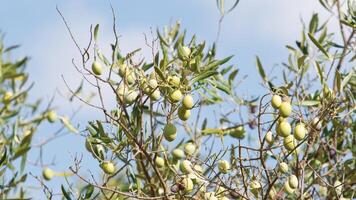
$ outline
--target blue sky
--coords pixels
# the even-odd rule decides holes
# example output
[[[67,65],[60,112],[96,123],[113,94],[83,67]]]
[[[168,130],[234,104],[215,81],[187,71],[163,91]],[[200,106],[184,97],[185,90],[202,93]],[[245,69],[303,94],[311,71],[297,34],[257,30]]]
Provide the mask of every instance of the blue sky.
[[[35,86],[32,92],[33,98],[43,97],[48,102],[53,93],[57,90],[64,94],[68,92],[62,79],[61,74],[74,88],[79,82],[79,77],[71,63],[72,58],[79,59],[78,53],[55,8],[58,6],[69,23],[81,46],[85,46],[88,40],[90,25],[99,23],[101,28],[99,41],[102,48],[107,51],[109,42],[113,41],[110,1],[94,0],[34,0],[30,1],[8,0],[2,0],[0,8],[0,30],[6,33],[5,45],[22,44],[21,48],[16,52],[15,56],[29,55],[31,59],[28,65],[28,70],[31,75],[31,80],[35,82]],[[240,78],[248,74],[247,80],[237,89],[243,95],[256,95],[264,91],[259,87],[255,87],[260,79],[255,66],[255,56],[259,55],[266,69],[270,73],[273,66],[280,68],[279,62],[286,60],[288,53],[284,46],[293,43],[299,37],[301,28],[301,19],[308,20],[314,11],[320,11],[321,9],[316,0],[242,0],[233,12],[226,16],[223,22],[218,47],[218,55],[222,57],[231,55],[235,55],[232,63],[236,64],[240,70]],[[150,28],[162,27],[177,20],[181,21],[182,27],[186,28],[189,34],[196,34],[199,40],[207,40],[208,44],[215,40],[219,16],[215,0],[159,0],[147,1],[139,0],[115,1],[111,1],[117,15],[118,32],[121,36],[120,45],[123,52],[128,52],[141,47],[145,47],[143,33],[150,34]],[[45,156],[46,162],[50,162],[53,157],[61,164],[53,168],[57,170],[66,170],[70,164],[75,153],[85,153],[83,146],[83,139],[77,136],[69,135],[58,140],[45,148]],[[58,94],[55,103],[61,115],[69,115],[80,104],[68,102]],[[86,107],[78,114],[73,123],[85,127],[87,120],[95,119],[98,113],[93,109]],[[53,132],[53,126],[45,125],[37,138],[38,142]],[[97,165],[88,158],[84,158],[84,165],[91,169],[95,169]],[[36,174],[40,174],[40,168],[31,166],[31,171]],[[143,49],[143,56],[148,55],[148,49]],[[51,186],[57,186],[61,181],[56,180]],[[250,87],[258,88],[251,92]],[[41,195],[41,190],[34,193]],[[33,179],[29,183],[36,183]],[[226,0],[227,4],[232,1]]]

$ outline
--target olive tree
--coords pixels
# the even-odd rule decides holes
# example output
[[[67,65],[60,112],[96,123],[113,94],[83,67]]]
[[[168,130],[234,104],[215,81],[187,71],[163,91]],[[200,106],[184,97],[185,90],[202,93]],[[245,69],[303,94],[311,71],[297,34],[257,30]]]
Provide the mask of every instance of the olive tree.
[[[282,70],[271,74],[267,74],[260,58],[256,57],[256,64],[265,92],[249,97],[242,97],[235,89],[241,81],[238,68],[230,62],[232,57],[217,58],[217,43],[209,44],[182,30],[179,22],[156,31],[152,40],[146,39],[146,45],[151,51],[151,58],[138,59],[139,49],[124,54],[119,48],[119,38],[114,21],[113,31],[115,35],[110,55],[105,55],[101,49],[99,24],[90,29],[90,42],[85,48],[79,47],[62,14],[63,19],[82,57],[79,61],[73,59],[73,65],[88,86],[94,89],[99,99],[98,103],[89,102],[73,91],[76,98],[87,105],[96,109],[105,116],[88,121],[87,129],[80,131],[85,138],[85,146],[102,170],[102,177],[84,177],[80,158],[76,158],[69,170],[86,186],[78,188],[70,184],[62,186],[62,193],[66,199],[222,199],[330,199],[355,198],[356,163],[355,98],[356,92],[355,49],[356,6],[354,1],[320,0],[321,4],[338,23],[337,32],[330,32],[329,20],[320,18],[315,13],[301,31],[301,38],[291,45],[286,45],[289,55]],[[220,0],[218,4],[222,18],[229,10],[224,9],[224,2]],[[104,103],[109,101],[116,101],[114,108]],[[111,94],[103,93],[103,88],[108,88]],[[270,76],[281,77],[277,79]]]
[[[28,83],[29,75],[26,71],[26,65],[28,61],[28,57],[12,60],[12,52],[20,46],[16,45],[7,47],[2,42],[3,37],[1,35],[0,46],[0,199],[7,199],[14,198],[23,199],[27,197],[27,191],[23,184],[27,179],[29,171],[25,169],[29,162],[28,157],[28,153],[34,146],[39,148],[43,145],[33,145],[32,140],[40,125],[44,121],[55,122],[57,117],[56,113],[51,107],[51,103],[46,106],[41,106],[41,100],[29,100],[30,92],[33,84]],[[39,161],[30,164],[43,167]]]

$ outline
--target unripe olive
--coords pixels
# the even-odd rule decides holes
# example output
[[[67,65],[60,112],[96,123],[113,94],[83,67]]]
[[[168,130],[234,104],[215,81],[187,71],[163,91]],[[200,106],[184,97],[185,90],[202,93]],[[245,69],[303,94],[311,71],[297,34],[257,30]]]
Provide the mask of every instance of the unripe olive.
[[[125,94],[127,94],[130,90],[130,88],[127,84],[121,83],[116,90],[116,93],[120,96],[125,96]]]
[[[183,178],[181,182],[181,183],[184,187],[184,191],[186,192],[190,192],[192,191],[194,186],[193,181],[189,178],[185,177],[187,178]]]
[[[150,79],[148,83],[149,87],[152,89],[153,89],[157,88],[158,84],[157,80],[155,79]]]
[[[202,180],[201,179],[197,177],[197,175],[193,173],[189,173],[187,176],[187,178],[191,179],[193,182],[193,184],[197,184],[202,183]]]
[[[27,137],[27,136],[32,134],[33,132],[30,130],[25,130],[23,133],[23,137]]]
[[[335,189],[335,193],[336,192],[338,196],[341,195],[343,188],[342,183],[338,180],[337,179],[334,183],[334,185],[333,185]]]
[[[156,157],[155,162],[156,166],[159,168],[164,167],[165,163],[164,159],[161,157]]]
[[[51,180],[54,176],[55,175],[54,171],[49,168],[47,168],[47,167],[43,169],[42,174],[44,179],[47,180]]]
[[[319,186],[319,192],[318,192],[321,197],[326,197],[327,195],[327,187],[323,186]]]
[[[322,124],[321,120],[317,117],[313,119],[312,123],[313,127],[317,130],[321,130],[322,126]]]
[[[179,107],[178,110],[178,116],[182,121],[186,121],[190,116],[191,115],[190,110],[188,110],[183,107]]]
[[[280,162],[282,163],[279,163],[279,171],[285,174],[288,173],[289,169],[288,164],[284,162]]]
[[[166,140],[170,142],[174,140],[176,138],[177,134],[177,130],[175,126],[173,124],[169,123],[164,127],[163,132],[163,134]]]
[[[269,192],[269,198],[271,199],[275,199],[275,198],[277,194],[277,192],[275,188],[273,187],[272,187]]]
[[[226,174],[227,174],[230,169],[230,165],[228,161],[224,160],[220,160],[219,162],[218,160],[218,168],[221,173]]]
[[[276,109],[277,109],[281,106],[282,102],[282,100],[280,96],[278,95],[273,95],[271,102],[272,107]]]
[[[245,134],[245,131],[243,126],[240,126],[230,132],[230,136],[234,137],[235,138],[240,139],[244,138]]]
[[[94,74],[99,76],[100,75],[101,75],[103,70],[102,67],[99,62],[95,61],[94,61],[92,65],[92,70]]]
[[[195,153],[196,149],[196,148],[195,144],[194,144],[190,142],[186,144],[185,143],[184,150],[184,151],[187,156],[191,156]]]
[[[153,92],[152,93],[150,96],[150,99],[153,101],[158,101],[160,99],[161,95],[159,90],[157,89]]]
[[[290,135],[284,138],[284,145],[286,149],[290,151],[294,149],[295,149],[296,145],[296,142],[293,136],[294,135]]]
[[[171,76],[173,77],[169,77],[168,80],[169,84],[170,84],[177,87],[180,85],[180,78],[176,76]]]
[[[120,64],[119,69],[119,74],[121,77],[125,77],[127,74],[128,76],[128,74],[130,70],[125,63],[121,63],[123,64]]]
[[[194,164],[194,170],[199,173],[202,174],[203,174],[203,170],[204,171],[201,165],[196,164],[195,166]]]
[[[284,121],[282,122],[278,125],[279,132],[280,134],[280,136],[285,137],[289,136],[291,133],[291,125],[288,123],[290,122]]]
[[[115,166],[112,162],[108,161],[105,161],[101,163],[100,166],[105,173],[107,174],[111,174],[115,173],[116,169],[115,170]]]
[[[182,173],[187,174],[192,173],[194,172],[192,167],[192,163],[188,160],[183,160],[180,164],[180,171],[181,169]]]
[[[294,130],[294,135],[295,139],[300,140],[304,139],[304,138],[306,134],[306,129],[304,124],[303,123],[299,123],[298,126],[297,124]]]
[[[270,131],[268,131],[265,136],[265,139],[268,144],[273,144],[274,141],[272,132]]]
[[[286,119],[286,118],[280,116],[278,119],[278,123],[280,123],[287,120]]]
[[[284,189],[287,194],[293,194],[295,190],[296,189],[291,188],[289,184],[289,183],[288,179],[284,184]]]
[[[137,91],[129,91],[125,96],[125,103],[130,105],[131,104],[135,101],[139,94],[139,92]]]
[[[174,90],[170,95],[170,100],[175,103],[180,101],[182,98],[182,92],[179,90]]]
[[[296,189],[298,186],[298,179],[295,175],[291,175],[288,179],[289,186],[293,189]]]
[[[184,107],[184,108],[188,109],[192,109],[194,105],[194,101],[192,96],[190,95],[186,95],[183,99],[182,103]]]
[[[144,93],[146,94],[150,94],[152,90],[148,84],[146,83],[142,83],[141,87]]]
[[[131,84],[135,83],[136,79],[136,77],[134,73],[132,72],[130,72],[130,74],[126,76],[126,80],[128,83],[128,84],[132,85]]]
[[[290,116],[290,115],[292,112],[292,108],[290,102],[282,102],[279,108],[280,114],[282,117],[286,117]]]
[[[178,160],[184,158],[184,152],[180,149],[174,149],[172,152],[173,158]]]
[[[3,97],[3,101],[6,103],[8,103],[11,99],[13,97],[13,93],[9,91],[5,92],[5,93]]]
[[[251,189],[257,189],[261,188],[261,184],[256,180],[255,180],[251,182],[250,185]]]
[[[259,193],[259,192],[261,188],[261,184],[256,180],[252,181],[250,184],[251,191],[257,198]]]
[[[184,57],[187,58],[190,56],[191,51],[189,47],[185,46],[182,47],[182,52]]]
[[[48,110],[47,116],[47,120],[52,123],[56,121],[57,119],[57,115],[55,111],[54,110],[50,110],[49,112]]]

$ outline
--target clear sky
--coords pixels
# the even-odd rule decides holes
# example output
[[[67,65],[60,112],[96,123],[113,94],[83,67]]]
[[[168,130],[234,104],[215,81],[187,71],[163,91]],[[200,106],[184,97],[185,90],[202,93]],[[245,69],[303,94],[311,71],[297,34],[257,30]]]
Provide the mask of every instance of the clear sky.
[[[64,94],[68,92],[62,79],[61,74],[74,88],[79,82],[79,77],[71,63],[72,58],[78,59],[78,53],[60,17],[55,9],[57,5],[66,18],[80,45],[85,46],[88,40],[90,25],[99,23],[101,27],[99,40],[101,47],[108,50],[109,42],[113,41],[110,1],[96,0],[34,0],[30,1],[10,0],[2,0],[0,4],[0,30],[6,33],[5,45],[21,44],[22,46],[15,55],[19,56],[28,55],[31,59],[28,65],[28,70],[35,85],[32,92],[33,98],[43,97],[45,102],[48,102],[52,95],[57,90]],[[231,63],[237,64],[240,71],[240,78],[247,74],[247,79],[237,90],[243,95],[256,95],[262,92],[260,88],[255,87],[260,79],[255,66],[255,55],[259,55],[268,73],[271,73],[272,67],[282,67],[278,63],[286,60],[288,53],[285,48],[285,44],[293,44],[295,40],[299,38],[302,26],[301,19],[308,21],[313,12],[321,10],[317,0],[241,0],[235,10],[227,16],[223,22],[218,47],[218,56],[236,55]],[[120,38],[120,46],[124,53],[141,47],[145,48],[143,33],[149,34],[151,28],[161,27],[177,20],[181,21],[182,27],[187,29],[189,34],[196,34],[199,40],[207,40],[209,45],[215,40],[219,16],[215,0],[125,0],[112,0],[111,2],[117,15]],[[45,162],[50,162],[54,156],[57,162],[62,164],[53,167],[57,170],[66,170],[71,163],[73,154],[84,152],[84,157],[89,155],[84,151],[83,138],[73,135],[69,135],[58,140],[45,147]],[[83,129],[87,120],[93,120],[99,113],[91,108],[85,107],[72,122],[76,125],[80,124]],[[60,115],[69,115],[79,105],[75,103],[69,103],[58,93],[54,105],[58,106]],[[53,126],[44,126],[37,138],[37,143],[53,132]],[[96,165],[91,158],[84,158],[83,164],[91,169],[95,169]],[[40,174],[40,168],[31,166],[31,171],[35,174]],[[49,186],[57,186],[61,181],[57,180]],[[143,56],[148,55],[148,49],[144,49]],[[32,177],[29,177],[32,184],[36,184]],[[254,91],[248,90],[251,88],[258,88]],[[37,191],[36,194],[41,195],[41,191]],[[228,4],[233,0],[226,0]],[[44,199],[40,195],[38,199]]]

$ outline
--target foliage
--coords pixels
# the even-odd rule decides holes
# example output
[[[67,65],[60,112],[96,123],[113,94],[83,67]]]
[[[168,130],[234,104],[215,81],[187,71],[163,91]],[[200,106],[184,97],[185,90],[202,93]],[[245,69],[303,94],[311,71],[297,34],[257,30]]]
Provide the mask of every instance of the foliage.
[[[86,149],[102,170],[100,179],[83,175],[81,159],[76,157],[69,171],[80,180],[80,187],[68,182],[60,188],[64,199],[251,199],[354,199],[356,189],[356,137],[355,106],[356,85],[355,62],[355,45],[356,3],[347,0],[344,7],[339,0],[318,0],[338,23],[337,32],[330,32],[329,20],[323,21],[317,13],[313,14],[308,24],[303,26],[300,39],[291,45],[286,45],[289,55],[280,72],[267,73],[262,58],[256,57],[256,66],[265,92],[257,97],[244,97],[235,90],[243,79],[239,77],[239,71],[231,61],[232,55],[222,59],[216,55],[218,43],[209,45],[194,35],[190,36],[188,31],[182,30],[179,22],[156,32],[151,42],[146,37],[146,45],[151,51],[151,58],[139,59],[140,48],[126,54],[120,50],[115,17],[113,13],[115,39],[111,45],[111,55],[104,55],[101,49],[99,24],[91,28],[90,42],[84,49],[79,47],[63,15],[58,11],[82,57],[79,63],[73,59],[73,65],[85,82],[79,87],[92,86],[97,93],[98,103],[86,100],[78,90],[69,89],[73,97],[104,114],[103,118],[97,118],[89,121],[84,131],[80,132],[71,124],[68,118],[61,117],[61,122],[70,131],[83,134]],[[16,132],[35,129],[45,116],[52,122],[47,111],[24,126],[17,111],[10,120],[6,121],[6,114],[1,116],[5,124],[3,133],[5,148],[1,161],[7,165],[3,170],[12,169],[11,161],[18,157],[24,158],[30,146],[30,138],[17,139]],[[12,80],[3,92],[3,109],[21,110],[24,105],[19,90],[14,86],[21,72],[15,71],[8,75]],[[227,11],[224,0],[216,0],[220,13],[219,29],[224,16],[237,6],[238,0]],[[45,167],[42,177],[48,181],[57,174]],[[53,192],[46,188],[47,197],[52,198]],[[115,101],[114,107],[106,103]],[[2,64],[2,71],[9,65]],[[9,66],[24,66],[15,63]],[[109,93],[103,91],[109,87]],[[258,85],[251,85],[253,90]],[[6,94],[11,89],[12,95]],[[12,130],[10,136],[5,134]]]
[[[24,199],[26,196],[26,191],[22,184],[26,181],[28,174],[25,168],[28,163],[27,157],[28,153],[32,147],[32,139],[41,123],[48,118],[49,107],[40,112],[40,102],[42,101],[38,100],[33,103],[29,101],[29,92],[32,87],[28,82],[28,75],[24,69],[28,61],[28,57],[13,61],[11,58],[11,53],[20,46],[16,46],[5,47],[1,40],[0,43],[0,128],[0,198],[5,199],[16,196],[17,198]]]
[[[83,54],[82,70],[76,65],[77,70],[97,89],[101,105],[94,105],[85,101],[85,103],[102,111],[105,115],[105,119],[97,119],[90,122],[87,128],[86,148],[98,162],[104,171],[102,183],[80,176],[80,160],[70,170],[88,184],[85,188],[90,188],[90,194],[97,195],[104,199],[122,199],[126,197],[142,199],[223,199],[233,198],[244,199],[276,199],[284,197],[291,199],[332,198],[354,198],[355,184],[355,96],[355,69],[351,67],[354,60],[355,7],[350,2],[346,10],[341,9],[339,1],[319,1],[330,13],[335,8],[339,14],[340,33],[343,42],[338,43],[336,33],[328,31],[328,20],[322,23],[317,13],[313,15],[308,25],[301,31],[301,39],[294,45],[286,45],[290,53],[287,62],[283,63],[282,79],[274,80],[266,73],[261,60],[257,56],[256,65],[266,90],[259,98],[247,100],[238,96],[234,90],[239,69],[228,64],[231,57],[220,59],[216,58],[216,43],[207,49],[205,41],[199,43],[196,36],[188,37],[187,31],[180,31],[180,22],[168,27],[163,31],[157,30],[157,40],[146,42],[152,53],[152,61],[134,59],[140,48],[124,55],[119,51],[117,36],[112,48],[111,60],[102,55],[98,41],[100,35],[99,24],[94,29],[94,62],[91,69],[87,67],[90,61],[89,53],[90,44]],[[107,98],[115,99],[117,107],[108,109],[104,104]],[[101,88],[106,86],[111,88],[112,96],[101,94]],[[217,1],[222,17],[224,16],[224,1]],[[71,187],[65,196],[76,196]],[[215,137],[220,138],[222,146],[216,146]],[[85,200],[83,191],[78,195]],[[218,114],[209,117],[213,112]],[[248,135],[248,141],[244,139]]]

